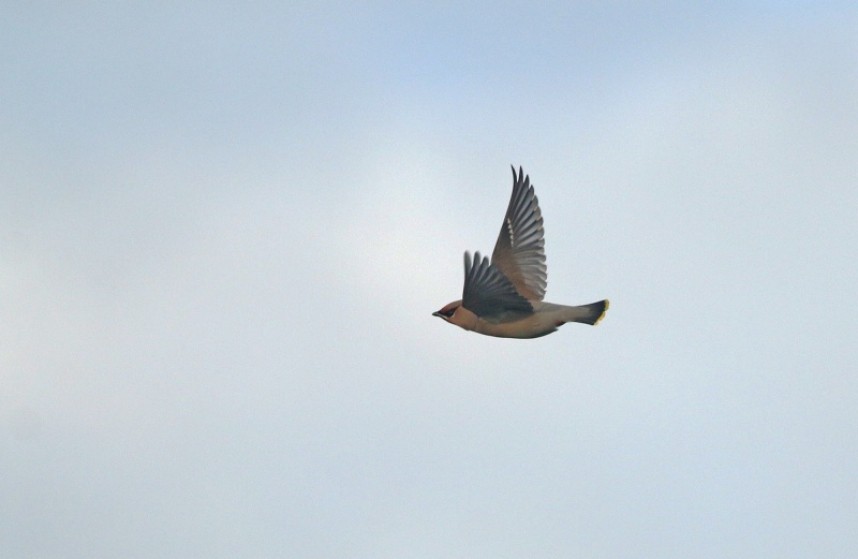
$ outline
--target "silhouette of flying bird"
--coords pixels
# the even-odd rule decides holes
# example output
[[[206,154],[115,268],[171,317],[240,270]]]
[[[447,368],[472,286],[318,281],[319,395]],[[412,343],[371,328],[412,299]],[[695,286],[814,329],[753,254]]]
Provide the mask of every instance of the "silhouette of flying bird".
[[[491,336],[513,338],[537,338],[551,333],[567,322],[576,322],[594,325],[601,320],[609,306],[608,299],[581,306],[566,306],[543,301],[547,282],[547,269],[545,261],[543,220],[534,188],[520,166],[518,175],[513,167],[513,188],[508,208],[491,259],[476,252],[472,261],[469,251],[464,254],[465,279],[462,299],[449,303],[433,314],[464,329]]]

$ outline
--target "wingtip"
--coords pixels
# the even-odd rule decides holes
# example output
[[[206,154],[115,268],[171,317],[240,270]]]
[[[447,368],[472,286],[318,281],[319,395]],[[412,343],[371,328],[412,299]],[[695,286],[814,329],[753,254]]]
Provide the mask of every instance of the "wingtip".
[[[522,165],[520,165],[517,173],[515,167],[515,166],[511,164],[511,168],[513,176],[514,185],[520,183],[524,182],[527,187],[529,184],[529,176],[524,174]]]

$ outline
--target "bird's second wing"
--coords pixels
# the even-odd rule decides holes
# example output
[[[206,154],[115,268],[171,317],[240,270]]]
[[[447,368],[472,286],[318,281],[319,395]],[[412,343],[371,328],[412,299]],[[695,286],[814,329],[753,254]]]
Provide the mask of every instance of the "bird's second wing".
[[[479,252],[475,252],[475,260],[472,266],[470,254],[466,251],[464,256],[465,276],[462,305],[485,320],[496,323],[520,317],[532,313],[533,308],[529,301],[520,294],[509,280],[490,261],[488,257],[482,257]]]
[[[502,274],[506,276],[518,292],[528,300],[543,300],[547,283],[547,269],[544,248],[544,235],[543,222],[537,198],[528,178],[520,167],[518,176],[513,166],[513,188],[509,204],[499,236],[492,255],[492,263]]]

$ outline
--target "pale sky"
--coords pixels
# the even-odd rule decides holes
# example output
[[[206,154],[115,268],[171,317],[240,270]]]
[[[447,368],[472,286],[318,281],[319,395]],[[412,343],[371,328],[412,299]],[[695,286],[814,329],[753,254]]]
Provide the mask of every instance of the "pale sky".
[[[635,2],[581,2],[536,9],[529,3],[354,4],[350,3],[149,3],[93,6],[69,2],[0,7],[0,556],[12,558],[677,558],[853,558],[858,548],[858,254],[858,11],[853,2],[672,3],[656,9]],[[599,327],[571,324],[545,338],[521,341],[479,337],[430,315],[461,295],[463,251],[491,252],[511,190],[510,164],[523,166],[535,185],[545,219],[549,301],[573,305],[609,297],[612,307]]]

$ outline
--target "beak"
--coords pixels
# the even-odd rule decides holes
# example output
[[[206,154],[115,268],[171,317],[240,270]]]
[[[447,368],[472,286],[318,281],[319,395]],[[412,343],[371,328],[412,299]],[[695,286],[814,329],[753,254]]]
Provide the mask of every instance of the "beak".
[[[439,317],[441,317],[440,311],[437,311],[432,313],[432,316]]]

